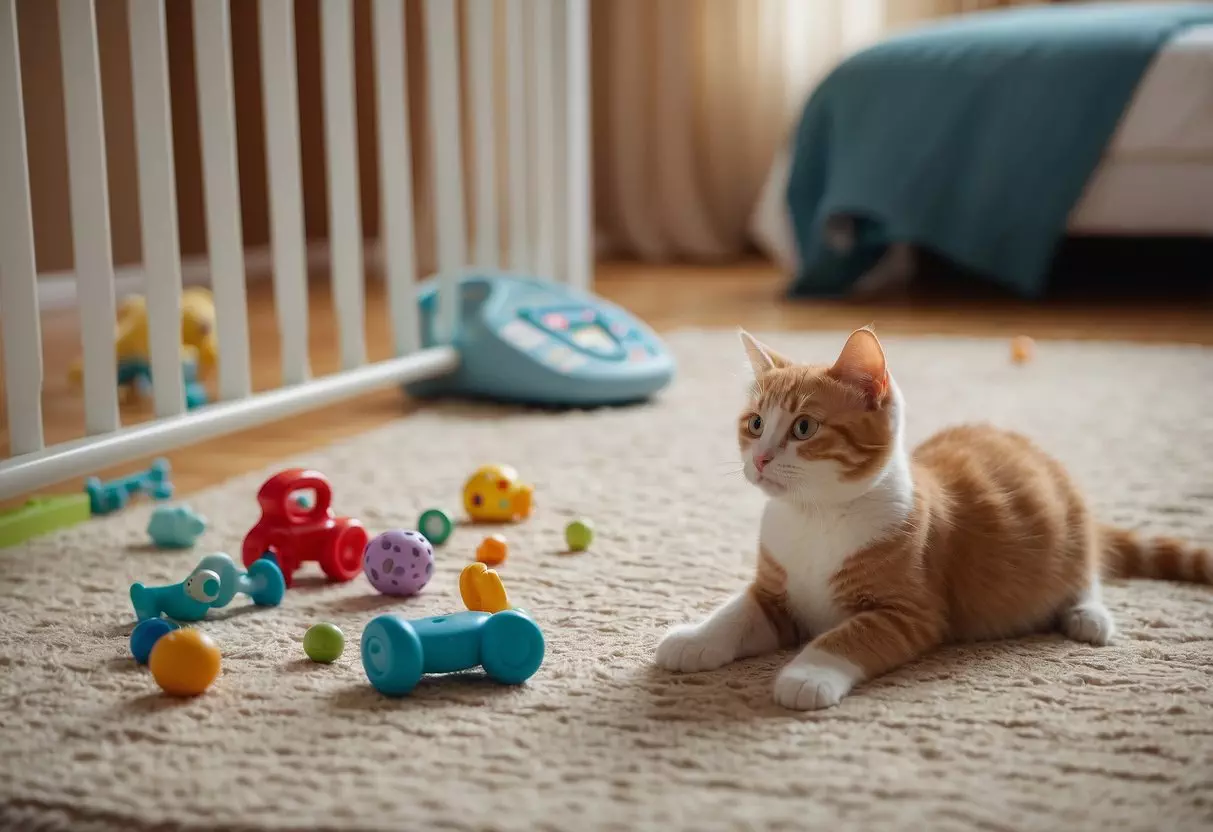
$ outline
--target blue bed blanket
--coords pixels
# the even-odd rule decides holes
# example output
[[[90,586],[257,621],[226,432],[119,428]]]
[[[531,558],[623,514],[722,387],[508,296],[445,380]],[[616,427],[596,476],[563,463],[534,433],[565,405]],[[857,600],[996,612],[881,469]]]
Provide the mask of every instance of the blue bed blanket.
[[[891,242],[906,242],[929,249],[1023,296],[1034,297],[1043,293],[1054,253],[1065,235],[1068,215],[1079,199],[1147,67],[1167,40],[1188,26],[1213,21],[1213,2],[1164,4],[1128,3],[1030,7],[968,15],[894,37],[843,60],[818,86],[807,101],[794,136],[786,199],[801,266],[789,289],[793,296],[843,295]],[[822,235],[826,219],[839,213],[857,218],[858,242],[846,255],[831,251]]]

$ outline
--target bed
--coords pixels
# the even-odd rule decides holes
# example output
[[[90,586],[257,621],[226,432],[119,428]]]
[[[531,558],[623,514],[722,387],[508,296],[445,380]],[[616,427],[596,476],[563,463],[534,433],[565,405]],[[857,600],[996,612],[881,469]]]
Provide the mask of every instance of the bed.
[[[1149,237],[1158,236],[1213,237],[1213,23],[1200,23],[1177,33],[1163,44],[1142,76],[1099,161],[1067,217],[1065,231],[1068,235]],[[788,188],[793,149],[788,146],[773,162],[751,221],[752,234],[761,248],[792,275],[801,269],[796,234],[789,214]],[[892,268],[905,270],[912,259],[901,255]],[[890,254],[880,262],[889,269]]]
[[[1152,235],[1156,234],[1213,235],[1213,25],[1202,25],[1181,33],[1166,44],[1148,70],[1085,193],[1070,215],[1068,229],[1076,234]]]

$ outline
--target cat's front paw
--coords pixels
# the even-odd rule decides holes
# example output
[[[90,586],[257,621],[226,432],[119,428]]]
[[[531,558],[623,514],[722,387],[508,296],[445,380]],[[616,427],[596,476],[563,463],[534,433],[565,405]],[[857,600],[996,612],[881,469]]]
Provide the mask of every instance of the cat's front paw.
[[[848,694],[855,683],[859,674],[857,668],[844,660],[831,656],[822,656],[821,662],[803,654],[779,672],[774,689],[774,698],[777,704],[786,708],[803,711],[822,709],[835,706]]]
[[[673,671],[689,673],[718,669],[734,659],[734,646],[718,634],[694,625],[680,625],[670,629],[659,644],[656,652],[655,661],[660,668]]]

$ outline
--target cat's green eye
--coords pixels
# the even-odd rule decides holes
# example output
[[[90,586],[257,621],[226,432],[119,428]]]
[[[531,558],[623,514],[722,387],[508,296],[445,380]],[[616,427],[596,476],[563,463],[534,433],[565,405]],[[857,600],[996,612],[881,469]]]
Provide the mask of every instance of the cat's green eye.
[[[817,421],[808,416],[801,416],[794,421],[791,432],[794,439],[799,440],[805,440],[811,437],[816,431],[818,427]]]
[[[748,422],[747,427],[750,434],[755,437],[760,437],[763,429],[763,421],[760,415],[754,414],[756,415],[751,416]]]

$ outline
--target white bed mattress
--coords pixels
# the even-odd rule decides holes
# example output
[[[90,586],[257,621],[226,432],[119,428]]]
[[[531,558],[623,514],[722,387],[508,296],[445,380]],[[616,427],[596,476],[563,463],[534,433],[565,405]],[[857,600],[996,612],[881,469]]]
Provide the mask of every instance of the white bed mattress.
[[[1166,45],[1145,75],[1084,196],[1071,215],[1070,228],[1075,232],[1098,234],[1213,234],[1213,25],[1191,28]]]
[[[1146,73],[1084,195],[1071,214],[1068,227],[1072,233],[1110,235],[1213,235],[1213,24],[1189,28],[1166,45]],[[774,161],[751,221],[751,230],[760,246],[785,269],[795,269],[795,249],[784,203],[788,166],[786,150]]]

